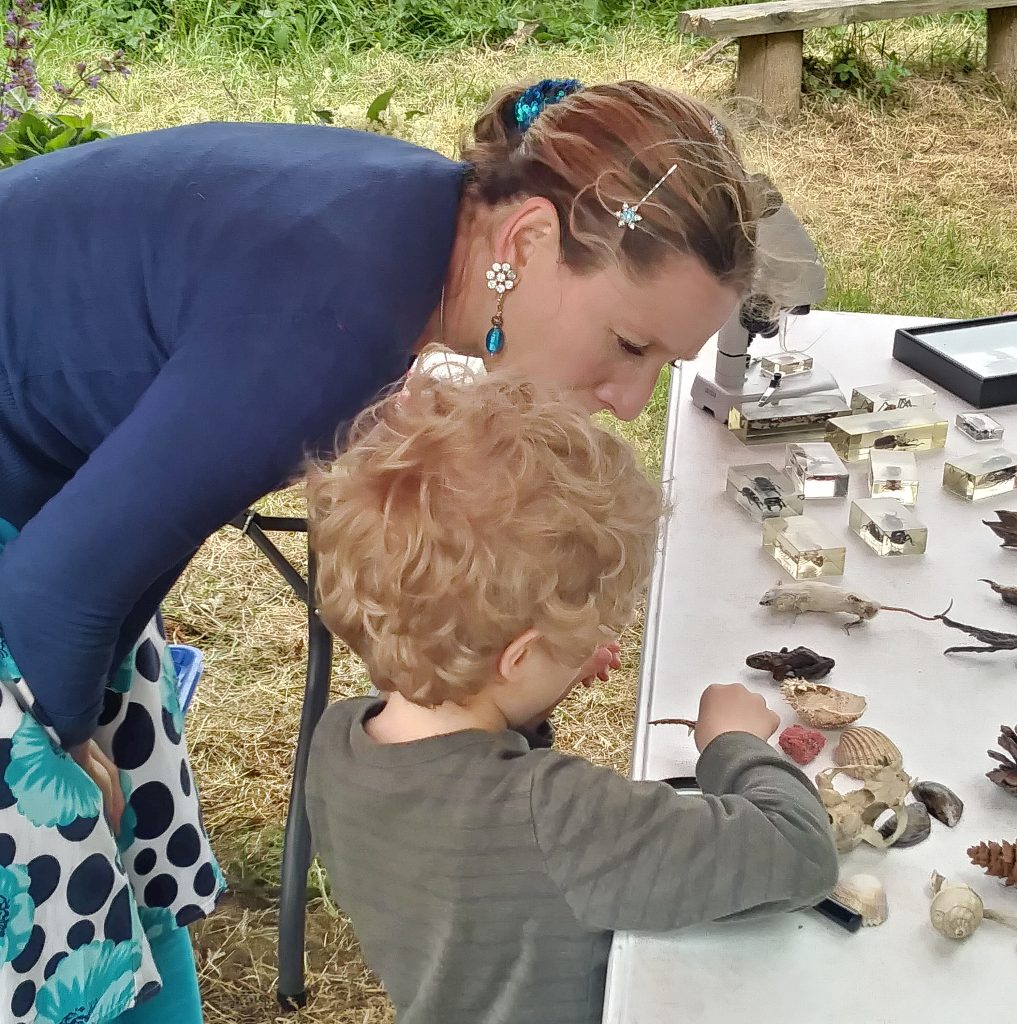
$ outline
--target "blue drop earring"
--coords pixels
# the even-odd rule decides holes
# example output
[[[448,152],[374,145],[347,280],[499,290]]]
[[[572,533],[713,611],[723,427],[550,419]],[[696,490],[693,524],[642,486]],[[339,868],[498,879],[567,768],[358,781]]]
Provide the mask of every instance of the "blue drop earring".
[[[505,295],[514,288],[517,276],[510,263],[506,262],[495,262],[486,274],[488,288],[497,292],[498,296],[497,309],[491,321],[492,325],[486,336],[485,343],[485,349],[491,355],[496,355],[504,348],[505,339],[503,318]]]

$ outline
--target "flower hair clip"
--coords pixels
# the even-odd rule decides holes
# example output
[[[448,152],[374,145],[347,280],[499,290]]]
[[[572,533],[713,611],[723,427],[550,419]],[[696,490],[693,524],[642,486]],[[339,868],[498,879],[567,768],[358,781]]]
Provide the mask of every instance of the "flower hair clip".
[[[515,126],[521,133],[525,133],[545,108],[555,104],[583,88],[582,84],[577,79],[546,79],[526,89],[513,105]]]
[[[621,209],[614,213],[619,228],[634,230],[637,223],[644,219],[639,212],[639,208],[650,198],[678,168],[678,164],[673,164],[657,182],[647,192],[634,206],[623,202]]]

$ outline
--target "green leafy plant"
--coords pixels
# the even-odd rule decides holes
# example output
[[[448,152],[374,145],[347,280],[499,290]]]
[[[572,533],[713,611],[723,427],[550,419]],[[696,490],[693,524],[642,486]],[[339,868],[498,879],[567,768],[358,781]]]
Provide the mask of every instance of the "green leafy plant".
[[[53,83],[49,97],[40,86],[31,56],[35,35],[41,28],[39,0],[13,0],[3,17],[7,27],[1,44],[7,55],[0,70],[0,169],[32,157],[102,138],[109,134],[108,130],[95,124],[91,116],[72,113],[66,108],[82,106],[86,92],[102,88],[108,92],[105,80],[112,75],[129,76],[130,70],[122,50],[93,62],[80,61],[74,66],[69,85],[59,81]],[[45,112],[41,106],[46,99],[54,103],[54,109]]]
[[[6,168],[31,157],[78,145],[106,137],[110,134],[105,128],[94,124],[91,113],[81,115],[66,113],[40,114],[32,110],[26,110],[0,134],[0,168]]]
[[[608,32],[638,24],[666,34],[676,35],[679,12],[689,7],[711,5],[725,0],[557,0],[556,4],[546,0],[49,0],[49,8],[115,46],[131,49],[166,39],[179,41],[214,36],[236,50],[255,50],[280,63],[312,40],[320,49],[327,41],[347,50],[383,49],[419,53],[450,46],[501,46],[517,32],[520,22],[536,26],[527,37],[538,43],[591,44]]]
[[[872,30],[864,26],[853,26],[850,30],[837,36],[829,56],[807,55],[804,60],[803,87],[806,91],[836,101],[850,95],[857,96],[869,101],[882,103],[892,99],[899,93],[902,84],[911,74],[897,53],[886,48],[884,34],[875,47],[870,46]]]
[[[113,45],[131,50],[138,50],[164,30],[166,21],[144,0],[121,0],[117,3],[97,5],[93,8],[93,22],[101,34]]]
[[[417,109],[399,111],[392,106],[392,101],[398,90],[397,85],[378,95],[369,105],[365,115],[369,129],[384,134],[398,135],[402,130],[403,126],[418,117],[424,116],[425,112]]]

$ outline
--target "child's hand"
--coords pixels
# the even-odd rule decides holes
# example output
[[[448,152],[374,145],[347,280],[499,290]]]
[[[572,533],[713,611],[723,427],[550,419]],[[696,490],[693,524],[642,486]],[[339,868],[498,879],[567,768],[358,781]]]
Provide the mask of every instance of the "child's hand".
[[[577,678],[577,682],[589,687],[598,679],[604,682],[608,681],[610,671],[621,668],[620,653],[620,646],[616,643],[611,643],[599,647],[583,666]]]
[[[768,741],[780,724],[780,717],[770,710],[762,696],[752,693],[740,684],[719,685],[715,684],[707,688],[702,695],[695,733],[695,743],[700,753],[719,735],[729,732],[746,732]]]

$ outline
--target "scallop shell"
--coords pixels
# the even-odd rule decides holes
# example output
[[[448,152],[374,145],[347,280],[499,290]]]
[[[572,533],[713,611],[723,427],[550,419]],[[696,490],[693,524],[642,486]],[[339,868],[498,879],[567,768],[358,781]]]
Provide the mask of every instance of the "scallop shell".
[[[902,756],[900,751],[886,735],[875,729],[867,727],[854,727],[844,730],[833,753],[834,763],[840,766],[856,766],[860,765],[883,766],[889,765],[898,766],[902,765]],[[846,767],[844,773],[854,778],[863,778],[854,768]]]
[[[878,879],[871,875],[859,874],[842,880],[837,885],[832,894],[833,899],[855,911],[861,915],[864,926],[877,926],[885,922],[888,916],[888,906],[885,891]]]
[[[784,682],[781,687],[783,695],[802,720],[814,727],[821,729],[833,729],[848,725],[860,718],[868,706],[865,698],[849,692],[839,690],[825,684],[812,682],[799,678],[793,678]]]

